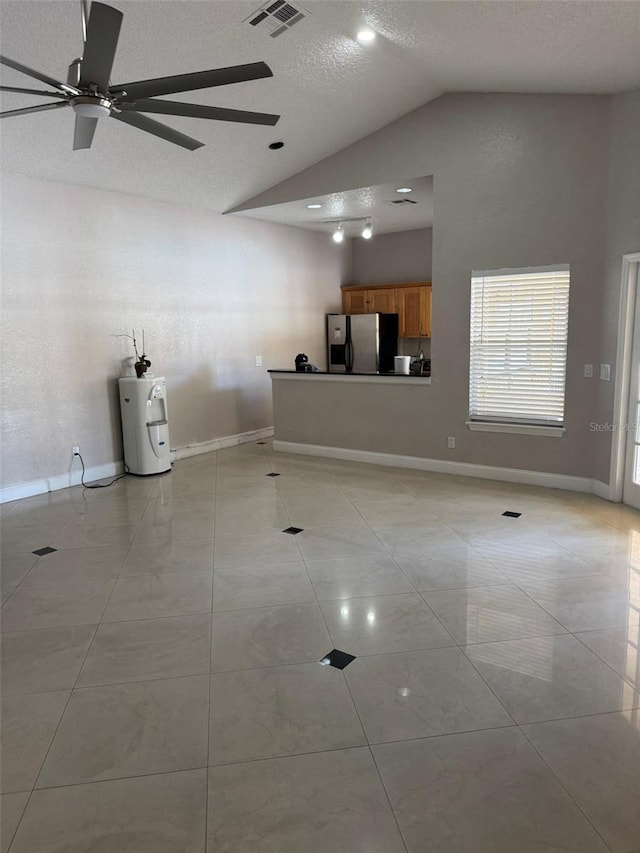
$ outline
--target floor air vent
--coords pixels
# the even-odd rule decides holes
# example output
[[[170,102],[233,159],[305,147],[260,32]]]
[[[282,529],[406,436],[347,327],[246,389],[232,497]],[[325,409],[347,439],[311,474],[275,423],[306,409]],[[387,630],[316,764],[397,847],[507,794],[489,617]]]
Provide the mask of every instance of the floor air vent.
[[[266,3],[243,21],[256,28],[266,31],[270,37],[275,38],[281,35],[310,14],[299,5],[290,3],[285,0],[273,0],[275,1]]]

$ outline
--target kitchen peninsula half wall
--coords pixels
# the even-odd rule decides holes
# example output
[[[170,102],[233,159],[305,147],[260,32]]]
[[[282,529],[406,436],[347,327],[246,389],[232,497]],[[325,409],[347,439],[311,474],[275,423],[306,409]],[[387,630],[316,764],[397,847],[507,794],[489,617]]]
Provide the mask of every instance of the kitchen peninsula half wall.
[[[274,423],[274,450],[334,457],[359,459],[361,454],[422,455],[420,448],[424,446],[424,418],[406,418],[403,413],[428,412],[432,390],[431,379],[425,376],[390,374],[362,374],[310,373],[271,370]],[[374,461],[384,464],[381,460],[363,457],[361,461]],[[398,432],[398,417],[402,422],[402,428]],[[389,460],[389,465],[400,464]]]

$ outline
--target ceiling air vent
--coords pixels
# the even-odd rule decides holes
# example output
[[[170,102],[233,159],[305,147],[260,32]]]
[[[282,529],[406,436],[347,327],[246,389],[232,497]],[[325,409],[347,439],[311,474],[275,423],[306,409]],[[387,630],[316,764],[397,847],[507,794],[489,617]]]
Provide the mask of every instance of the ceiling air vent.
[[[391,200],[386,202],[386,204],[394,206],[414,205],[419,203],[411,199],[406,198],[397,199]]]
[[[281,35],[310,14],[297,4],[290,3],[285,0],[274,0],[266,3],[248,17],[244,22],[255,28],[259,28],[267,33],[270,37],[275,38]]]

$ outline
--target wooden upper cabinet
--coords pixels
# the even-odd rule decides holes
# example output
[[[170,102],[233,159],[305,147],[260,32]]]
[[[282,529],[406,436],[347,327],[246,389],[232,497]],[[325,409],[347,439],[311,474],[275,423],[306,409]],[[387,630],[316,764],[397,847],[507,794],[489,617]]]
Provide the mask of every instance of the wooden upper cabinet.
[[[343,313],[348,314],[360,314],[369,313],[366,304],[366,289],[355,289],[353,290],[343,290],[342,295],[342,305]]]
[[[365,290],[366,306],[366,313],[375,313],[379,312],[386,313],[398,313],[398,308],[396,288],[378,288]]]
[[[405,338],[431,337],[431,286],[421,286],[408,288],[398,288],[399,336]]]
[[[431,282],[422,282],[414,284],[403,284],[374,287],[348,287],[342,289],[342,309],[345,314],[377,313],[399,313],[399,336],[403,338],[431,337]]]

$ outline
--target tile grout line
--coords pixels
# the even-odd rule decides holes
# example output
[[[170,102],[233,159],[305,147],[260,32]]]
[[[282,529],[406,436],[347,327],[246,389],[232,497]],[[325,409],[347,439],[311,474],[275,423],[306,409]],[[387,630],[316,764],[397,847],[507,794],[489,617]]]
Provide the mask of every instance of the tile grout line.
[[[69,524],[80,514],[80,510],[87,505],[88,509],[96,503],[88,501],[86,493],[87,489],[83,488],[82,496],[74,506],[73,510],[57,532],[48,544],[51,548],[51,542],[60,535]],[[63,553],[69,551],[75,552],[85,550],[92,550],[96,548],[119,548],[121,543],[110,543],[98,545],[85,545],[73,548],[60,548],[54,549],[59,553]],[[36,560],[20,581],[15,587],[2,605],[2,609],[16,591],[22,586],[22,584],[36,567],[40,564],[41,556],[37,556]],[[123,566],[132,544],[135,536],[135,531],[132,537],[127,543],[128,547],[121,567]],[[145,511],[156,490],[155,487],[150,493],[150,497],[145,500]],[[112,526],[119,527],[132,526],[124,524],[117,524],[115,525],[102,525],[105,527]],[[144,513],[144,510],[135,526],[137,531],[137,529]],[[118,500],[123,496],[118,494],[115,498],[111,498],[111,500]],[[114,579],[119,578],[119,572]],[[95,623],[85,623],[89,625]],[[139,502],[142,503],[142,497]],[[60,628],[65,626],[56,626]],[[56,506],[55,503],[50,505]],[[15,552],[17,554],[23,552]],[[91,579],[87,582],[92,582]]]
[[[376,772],[398,832],[398,835],[406,853],[408,852],[404,837],[401,831],[396,814],[391,804],[390,798],[371,748],[371,745],[347,679],[344,670],[341,670],[342,680],[350,698],[354,712],[357,718],[370,756],[376,770]],[[317,606],[321,614],[327,633],[334,648],[336,648],[334,639],[326,619],[319,600],[317,600]],[[308,575],[308,569],[303,555],[303,561]],[[312,583],[312,587],[316,593],[315,588]]]
[[[12,844],[26,814],[34,792],[52,746],[54,742],[72,698],[74,691],[90,650],[92,647],[102,619],[112,595],[117,581],[117,576],[113,581],[110,593],[105,603],[86,650],[72,687],[71,688],[65,704],[36,775],[26,804],[23,813],[14,833],[11,844]],[[129,542],[128,554],[134,537]],[[141,522],[141,518],[136,525],[136,529]]]
[[[608,850],[614,853],[613,849],[610,846],[575,798],[565,786],[562,781],[545,759],[534,744],[529,738],[521,725],[517,725],[520,733],[524,738],[526,742],[535,753],[566,795],[570,801],[582,816],[586,822]],[[543,722],[556,722],[552,720]],[[522,724],[525,725],[537,725],[536,724]],[[615,714],[620,712],[611,712]]]
[[[54,791],[69,788],[75,788],[85,786],[126,781],[132,779],[141,779],[159,776],[165,776],[180,773],[191,773],[199,771],[207,771],[207,765],[195,765],[195,766],[183,768],[166,770],[160,770],[123,776],[117,776],[101,779],[95,779],[69,782],[59,785],[48,785],[33,789],[31,793],[37,793],[47,791]],[[6,792],[9,793],[27,793],[25,792]]]
[[[442,738],[450,738],[470,734],[500,731],[510,729],[520,729],[525,725],[536,725],[576,719],[584,719],[593,716],[600,716],[618,714],[623,712],[612,711],[605,714],[586,715],[581,717],[562,718],[558,720],[544,720],[539,723],[511,724],[475,729],[465,729],[458,731],[397,740],[369,742],[360,745],[337,747],[285,754],[269,757],[261,757],[211,764],[196,765],[192,767],[164,770],[156,770],[149,772],[92,780],[86,780],[75,782],[69,782],[59,785],[48,785],[33,789],[32,793],[63,788],[83,786],[130,779],[197,771],[220,767],[231,767],[268,761],[292,758],[299,756],[342,752],[355,749],[368,749],[379,746],[390,746],[427,740],[436,740]],[[28,791],[7,791],[2,796],[20,793],[31,793]]]
[[[542,610],[552,619],[558,623],[565,631],[550,635],[540,635],[539,639],[545,636],[564,636],[568,635],[574,638],[588,652],[599,660],[615,675],[630,686],[635,694],[639,694],[638,689],[628,681],[625,677],[621,675],[606,661],[586,645],[577,634],[589,632],[588,629],[575,632],[571,630],[563,623],[555,617],[542,605],[537,602],[526,590],[519,586],[516,582],[512,581],[513,585],[529,599],[534,604]],[[623,628],[628,626],[623,625],[621,626],[610,626],[603,628],[590,629],[594,631],[614,629],[618,627]],[[525,637],[513,639],[533,639]],[[488,641],[491,642],[509,642],[507,641]],[[481,645],[479,643],[467,645]]]
[[[200,672],[185,673],[177,675],[162,675],[149,678],[141,678],[118,681],[97,682],[79,685],[76,684],[73,688],[61,688],[12,693],[8,696],[29,696],[57,692],[64,692],[68,689],[77,692],[111,687],[200,677],[207,676],[229,675],[238,673],[269,670],[303,666],[318,663],[320,658],[308,658],[281,663],[245,667],[237,669],[221,670],[204,670]],[[446,646],[430,646],[425,648],[407,649],[385,652],[378,652],[356,655],[355,658],[381,658],[423,652],[435,652],[450,649],[459,649],[464,655],[464,649],[477,645],[487,645],[491,643],[460,646],[454,643]],[[574,719],[611,713],[619,713],[636,710],[636,706],[604,711],[597,711],[584,714],[573,714],[547,718],[534,722],[550,722],[563,719]],[[335,645],[332,635],[329,633],[330,642]],[[465,661],[472,662],[465,654]],[[569,636],[564,634],[552,636]],[[526,639],[540,639],[535,637]],[[203,613],[197,615],[210,615]],[[519,724],[514,721],[514,726]]]
[[[378,766],[372,751],[368,736],[344,670],[341,671],[343,682],[350,697],[353,709],[356,715],[370,755],[392,816],[397,829],[399,838],[406,852],[408,853],[408,849],[398,821],[397,816],[392,806],[388,792],[383,780]],[[334,638],[328,624],[319,599],[317,606],[318,606],[329,637],[334,648],[336,648]],[[308,573],[306,561],[303,555],[303,560]],[[312,588],[315,590],[312,583]]]
[[[627,677],[619,673],[597,652],[589,647],[577,633],[589,633],[587,632],[579,632],[575,633],[569,632],[585,649],[593,655],[605,665],[619,678],[630,687],[636,698],[634,707],[640,707],[639,703],[640,699],[640,684],[636,685]],[[621,630],[630,626],[615,626],[611,628],[594,629],[595,632],[602,630]],[[640,631],[640,626],[637,626],[639,631]]]
[[[345,492],[336,480],[336,485],[342,495],[351,505],[358,514],[362,520],[367,529],[372,533],[379,543],[383,550],[384,555],[387,556],[397,569],[403,576],[411,587],[412,592],[417,593],[415,586],[411,580],[404,571],[397,563],[385,545],[376,532],[371,526],[360,510],[354,502]],[[359,555],[365,558],[368,557],[374,557],[377,555],[375,554],[365,554]],[[351,555],[343,558],[338,557],[332,559],[350,559]],[[303,556],[306,567],[307,559]],[[380,466],[374,466],[377,471]],[[327,599],[330,600],[342,600],[340,599]],[[315,587],[312,582],[312,584],[315,593]],[[398,593],[387,593],[390,594],[400,594]],[[308,562],[314,562],[312,559]],[[360,596],[364,598],[368,596]],[[347,598],[352,598],[352,595]],[[353,556],[357,559],[359,557]]]
[[[366,745],[374,765],[379,780],[383,790],[397,829],[400,840],[404,848],[406,853],[408,853],[404,837],[401,832],[395,812],[392,807],[386,787],[385,787],[378,767],[372,752],[368,737],[345,674],[343,670],[341,670],[342,681],[350,698],[353,710],[357,718]],[[333,647],[336,648],[335,641],[324,614],[314,586],[311,580],[308,570],[307,563],[303,554],[302,558],[309,581],[316,597],[316,605],[320,613],[328,636]]]
[[[618,586],[628,592],[628,587],[623,584],[616,581],[612,578],[604,571],[589,563],[584,557],[568,548],[551,534],[544,533],[545,536],[557,547],[571,557],[584,564],[586,570],[591,569],[593,570],[577,575],[570,575],[566,577],[542,578],[532,582],[537,583],[553,583],[565,581],[580,580],[586,578],[596,577],[609,580],[616,586]],[[507,581],[517,587],[528,597],[532,598],[518,583],[518,579],[513,579],[510,575],[506,575],[502,570],[494,561],[491,556],[486,556],[474,545],[467,543],[472,549],[478,553],[480,557],[488,561],[497,572],[504,575]],[[581,514],[589,514],[580,510]],[[538,606],[543,607],[533,599]],[[578,531],[575,535],[579,535]]]
[[[406,853],[409,853],[407,844],[404,835],[400,826],[399,820],[391,801],[390,795],[384,782],[384,780],[374,753],[371,744],[368,742],[368,749],[381,785],[383,790],[397,829],[399,837]]]
[[[211,723],[213,698],[213,678],[211,672],[213,657],[213,601],[215,558],[215,546],[216,516],[219,504],[217,491],[218,477],[218,456],[216,451],[214,456],[215,462],[214,493],[213,530],[212,578],[209,625],[209,646],[208,650],[209,658],[208,690],[207,727],[205,786],[204,823],[204,853],[208,848],[208,835],[209,829],[208,825],[209,811],[209,793],[211,734]]]
[[[1,605],[0,610],[1,611],[9,600],[22,585],[22,584],[32,572],[35,567],[39,564],[42,557],[41,555],[36,555],[35,561],[20,580],[18,584],[15,585],[10,594]],[[79,501],[77,506],[75,506],[69,517],[62,525],[58,531],[46,545],[51,548],[51,543],[62,531],[69,521],[77,512],[83,501]],[[16,551],[16,555],[21,554],[21,551]],[[0,528],[2,519],[0,517]],[[17,510],[17,506],[12,508]]]
[[[84,658],[79,671],[80,674],[86,660],[86,658],[90,648],[92,647],[94,641],[95,635],[100,624],[119,624],[117,623],[103,623],[102,620],[102,616],[100,620],[100,621],[96,627],[96,631],[95,631],[87,649],[87,651]],[[315,602],[314,602],[319,609],[324,619],[324,612],[323,614],[321,603],[315,591],[315,586],[314,588],[312,583],[311,586],[315,596]],[[247,610],[260,609],[258,608],[234,608],[234,609],[226,611],[218,611],[221,612],[238,612],[238,610]],[[194,614],[180,614],[176,617],[169,616],[165,617],[151,617],[154,618],[174,618],[187,617],[190,615],[196,615]],[[518,587],[510,578],[506,578],[506,583],[511,583],[522,592],[526,595],[528,594]],[[31,789],[33,790],[29,793],[29,797],[23,811],[23,816],[26,811],[31,795],[35,789]],[[211,611],[211,625],[213,625],[213,600],[212,598]],[[452,640],[455,646],[462,649],[463,647],[459,644],[452,638]],[[62,718],[66,712],[66,708],[67,706],[66,705],[64,709],[59,722],[58,726],[58,728],[62,719]],[[304,563],[305,567],[307,570],[307,575],[309,578],[308,572],[308,568],[306,562],[302,556],[302,562]],[[273,607],[294,606],[296,605],[273,605]],[[55,738],[57,732],[57,728],[53,736],[50,744],[50,748],[54,738]],[[113,593],[113,586],[111,592],[107,601],[107,604],[110,600]],[[74,687],[71,688],[72,692],[76,689],[77,679],[76,677],[76,682],[74,683]],[[326,619],[325,622],[325,627],[326,627],[330,637],[331,639],[331,634],[328,630],[328,627],[326,623]],[[209,650],[210,655],[211,655],[212,643],[210,643]],[[363,519],[369,528],[371,530],[370,526],[366,520],[367,519]],[[618,711],[612,711],[610,712],[604,712],[607,713],[621,713]],[[138,620],[119,620],[127,622],[131,621],[140,621]],[[595,714],[590,714],[588,715],[581,715],[584,716],[598,716]],[[424,600],[423,595],[423,593],[418,593],[423,600]],[[371,746],[369,743],[369,749],[373,757],[373,755],[371,748]],[[355,701],[354,703],[354,707],[359,718],[359,716],[358,712],[356,707],[355,709]],[[115,579],[114,584],[119,579],[120,575],[117,575],[119,576]],[[399,593],[390,593],[386,595],[392,595],[396,594],[397,595]],[[29,633],[27,632],[10,632],[13,633]],[[368,596],[360,596],[358,597],[365,598],[370,597]],[[426,601],[425,604],[426,605],[428,609],[430,609],[428,604]],[[209,713],[209,728],[210,726],[210,720],[211,716]],[[534,600],[534,602],[537,606],[541,607],[541,605],[539,605]],[[338,750],[322,750],[325,751],[340,751]],[[165,771],[168,772],[183,772],[181,771]],[[34,567],[33,566],[32,566],[27,573],[28,575],[32,568]],[[439,621],[438,617],[434,614],[435,617],[437,621]],[[131,547],[133,539],[129,544],[129,547]],[[286,666],[290,664],[288,664],[283,664],[279,666]],[[242,764],[247,762],[233,762]],[[42,768],[41,766],[38,776],[40,775]],[[599,658],[598,654],[593,653],[595,656]],[[346,683],[346,677],[344,677],[344,673],[343,672],[343,677]],[[157,775],[155,774],[141,774],[144,775]],[[343,599],[330,599],[332,600],[336,600],[338,601]],[[567,632],[569,633],[573,636],[576,636],[571,632]],[[489,642],[501,642],[499,641],[486,641]],[[208,771],[207,773],[207,785],[208,783]],[[467,543],[468,547],[474,547],[472,546]],[[190,677],[188,676],[176,676],[179,677]],[[402,568],[398,567],[401,572],[402,572]],[[555,774],[554,775],[552,770],[551,772],[556,779]],[[123,778],[133,778],[131,777],[120,777]],[[215,520],[214,522],[214,532],[215,530]],[[484,682],[484,680],[481,674],[480,676]],[[521,727],[517,725],[519,724],[514,724],[519,728]],[[207,765],[208,763],[208,753],[207,755]],[[79,784],[88,784],[86,783],[76,783]],[[148,501],[149,502],[152,498],[150,497]],[[216,479],[217,477],[217,469],[216,471]],[[38,561],[35,562],[34,565],[35,566]],[[582,644],[588,649],[584,643]],[[570,797],[572,801],[573,801],[573,797]],[[301,550],[299,545],[298,547],[300,551]],[[391,557],[391,558],[394,563],[393,557]],[[470,644],[473,645],[480,645],[478,644]],[[133,683],[131,682],[123,682],[126,683]],[[94,685],[97,686],[104,686],[102,685]],[[560,719],[567,719],[565,718],[557,718]],[[55,786],[58,787],[65,787],[63,786]],[[45,691],[38,691],[41,692],[47,692]],[[373,759],[375,764],[375,758],[374,758]],[[264,760],[262,759],[255,759],[258,760]],[[98,781],[104,781],[102,780],[95,780]],[[112,781],[110,780],[103,780],[106,781]],[[415,592],[419,592],[416,589]],[[104,608],[103,610],[103,616],[104,614]],[[389,653],[387,654],[392,654],[393,652]],[[562,787],[564,791],[564,786],[562,786]],[[593,629],[596,630],[601,630],[599,629]],[[47,750],[47,755],[48,753],[49,750]],[[222,766],[227,766],[225,765],[219,765]],[[382,781],[383,786],[384,788],[384,784]],[[216,453],[216,458],[217,456],[217,451]],[[373,531],[376,536],[375,531]],[[210,669],[211,667],[211,662],[210,664]],[[45,757],[45,762],[46,760],[46,755]],[[546,767],[546,761],[545,763],[544,761],[545,765]],[[187,574],[185,573],[180,573],[183,574]],[[499,701],[498,699],[499,704],[501,704]],[[282,757],[286,757],[284,756],[279,756]],[[378,770],[378,774],[380,775],[379,772]],[[107,605],[105,605],[105,609],[106,607]],[[576,637],[576,639],[580,639],[578,638]],[[233,671],[237,671],[239,670],[235,670]],[[348,683],[347,685],[347,689],[348,687]],[[353,698],[352,696],[352,700],[353,702]],[[506,726],[503,728],[507,728]],[[527,738],[527,742],[529,742],[528,740]],[[385,791],[386,793],[386,789],[385,787]],[[45,790],[47,789],[43,789],[41,790]],[[393,810],[392,808],[392,812],[393,814]],[[394,812],[394,816],[395,818],[395,814]],[[590,825],[590,821],[588,821]],[[544,611],[544,608],[540,608],[543,609]],[[611,668],[612,670],[612,667],[608,667]],[[420,737],[419,739],[416,740],[420,740]],[[340,488],[340,486],[337,487]],[[263,453],[265,452],[264,450]],[[558,546],[561,547],[563,546]],[[10,595],[9,598],[11,597]],[[555,617],[550,617],[553,618]],[[69,626],[72,627],[74,626]],[[446,627],[445,630],[446,632]],[[35,629],[38,630],[40,629]],[[466,654],[465,657],[466,659]],[[79,678],[79,673],[78,675]],[[144,679],[147,680],[149,679]],[[68,706],[68,701],[67,704]],[[471,730],[474,731],[476,730]],[[209,738],[209,733],[208,736]],[[366,738],[366,733],[365,736]],[[526,739],[526,734],[525,737]],[[367,742],[368,744],[368,739]],[[377,768],[377,763],[376,766]],[[387,797],[388,799],[388,794]],[[397,819],[396,822],[397,824]]]
[[[388,558],[403,576],[411,587],[412,593],[419,596],[429,612],[436,622],[453,642],[456,642],[442,621],[417,589],[416,586],[408,575],[402,568],[391,553],[356,505],[338,484],[338,487],[345,497],[352,505],[361,517],[363,521],[379,542]],[[403,594],[401,593],[386,593],[388,595]],[[391,475],[392,479],[397,481],[395,477]],[[350,596],[349,599],[357,597],[355,596]],[[373,596],[360,596],[363,598]],[[375,466],[376,470],[380,466]],[[341,600],[339,599],[330,599],[333,600]],[[401,484],[405,489],[404,484]]]
[[[23,810],[20,819],[17,824],[11,840],[10,847],[12,846],[30,804],[33,795],[36,790],[47,790],[46,788],[38,789],[37,784],[50,751],[61,725],[67,710],[90,651],[93,645],[96,635],[101,624],[111,624],[109,623],[103,623],[102,619],[110,601],[121,572],[130,551],[133,545],[136,533],[142,522],[142,518],[149,504],[154,497],[157,490],[157,483],[156,488],[152,489],[145,504],[145,509],[136,523],[134,533],[128,543],[128,547],[118,574],[113,580],[111,590],[103,608],[99,619],[95,627],[91,638],[84,655],[73,685],[70,690],[68,697],[43,758]],[[99,781],[110,781],[108,780],[92,780],[91,782],[77,783],[78,784],[92,784]],[[60,627],[77,627],[75,626],[57,626]],[[73,515],[77,514],[77,510],[75,510]],[[94,685],[97,686],[109,686],[107,685]],[[63,550],[74,550],[72,549],[60,549]],[[143,774],[146,775],[156,775],[154,774]],[[65,786],[55,786],[58,787],[67,787]],[[206,844],[206,835],[205,837],[205,846]],[[136,683],[134,682],[125,682],[128,683]],[[51,691],[42,691],[45,692],[53,692]],[[22,694],[25,695],[33,695],[31,694]],[[124,778],[132,778],[130,777],[121,777]],[[87,623],[91,625],[95,623]]]
[[[27,792],[7,792],[7,794],[1,794],[2,797],[9,795],[11,793],[27,793],[27,798],[21,812],[20,817],[10,838],[9,843],[7,847],[7,853],[10,853],[10,851],[18,831],[20,825],[26,813],[29,804],[31,799],[31,795],[33,791]]]

